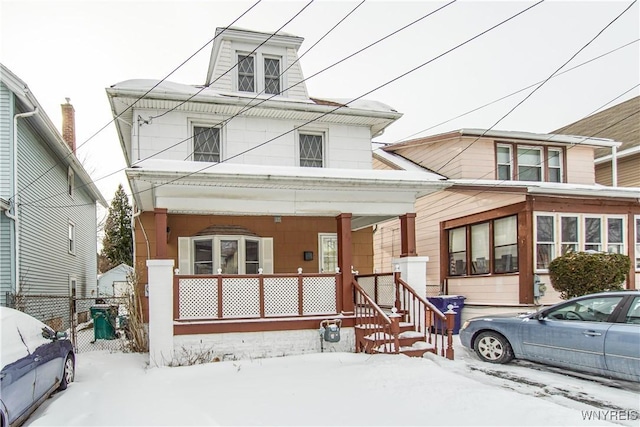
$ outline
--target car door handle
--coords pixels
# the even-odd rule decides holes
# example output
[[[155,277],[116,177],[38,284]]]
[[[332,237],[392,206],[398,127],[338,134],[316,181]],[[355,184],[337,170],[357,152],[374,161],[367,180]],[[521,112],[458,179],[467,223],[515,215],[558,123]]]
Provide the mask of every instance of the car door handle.
[[[585,331],[582,333],[586,336],[600,336],[603,334],[598,332],[592,331]]]
[[[41,361],[41,357],[39,356],[35,356],[34,361],[37,362]]]

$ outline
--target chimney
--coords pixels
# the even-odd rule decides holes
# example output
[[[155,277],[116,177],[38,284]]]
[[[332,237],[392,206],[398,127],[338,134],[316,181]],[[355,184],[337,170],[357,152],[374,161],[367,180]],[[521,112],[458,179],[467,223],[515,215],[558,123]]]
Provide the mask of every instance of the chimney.
[[[73,107],[69,102],[70,98],[66,98],[66,103],[61,105],[62,113],[62,135],[64,140],[68,145],[74,154],[76,153],[75,125],[75,111]]]

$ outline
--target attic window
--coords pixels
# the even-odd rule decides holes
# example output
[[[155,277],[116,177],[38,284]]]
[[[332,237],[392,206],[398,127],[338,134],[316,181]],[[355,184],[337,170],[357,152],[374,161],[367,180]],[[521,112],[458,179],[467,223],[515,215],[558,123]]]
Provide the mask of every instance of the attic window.
[[[275,95],[280,94],[280,59],[276,58],[271,58],[265,57],[264,60],[265,94],[273,94]]]
[[[255,58],[252,56],[242,55],[238,55],[238,90],[245,92],[255,92]]]

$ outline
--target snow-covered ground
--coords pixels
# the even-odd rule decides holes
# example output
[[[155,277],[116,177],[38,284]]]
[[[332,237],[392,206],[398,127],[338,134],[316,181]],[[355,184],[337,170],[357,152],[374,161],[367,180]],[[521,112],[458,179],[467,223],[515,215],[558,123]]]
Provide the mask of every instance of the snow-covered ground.
[[[640,385],[578,378],[522,362],[501,366],[483,363],[460,347],[456,337],[456,361],[451,361],[431,355],[424,358],[410,358],[405,356],[328,353],[267,359],[231,361],[177,368],[148,368],[148,355],[115,353],[100,351],[78,354],[76,381],[64,392],[54,395],[35,412],[25,425],[32,426],[257,425],[492,425],[640,425]]]

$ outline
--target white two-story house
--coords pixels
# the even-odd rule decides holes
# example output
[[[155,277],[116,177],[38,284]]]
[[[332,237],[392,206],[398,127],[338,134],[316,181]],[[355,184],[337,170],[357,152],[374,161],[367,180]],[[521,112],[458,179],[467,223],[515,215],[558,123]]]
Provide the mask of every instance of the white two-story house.
[[[405,255],[412,255],[414,200],[447,186],[436,173],[372,170],[371,140],[402,115],[380,102],[319,99],[309,96],[297,54],[303,38],[282,33],[272,34],[230,28],[218,28],[204,85],[189,85],[157,80],[128,80],[106,88],[128,169],[127,173],[135,205],[135,268],[141,272],[141,287],[148,282],[145,260],[170,259],[178,270],[175,283],[173,319],[175,335],[252,332],[281,329],[310,331],[315,346],[319,319],[340,314],[346,326],[353,326],[353,272],[373,273],[373,225],[390,218],[404,218]],[[197,281],[208,276],[208,282]]]

